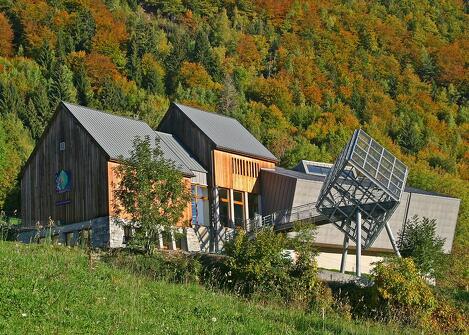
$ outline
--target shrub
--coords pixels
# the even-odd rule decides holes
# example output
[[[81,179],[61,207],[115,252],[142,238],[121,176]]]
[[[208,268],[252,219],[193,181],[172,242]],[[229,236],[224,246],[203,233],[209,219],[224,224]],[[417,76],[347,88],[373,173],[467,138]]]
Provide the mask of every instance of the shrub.
[[[297,238],[292,241],[287,239],[285,235],[276,233],[269,229],[264,229],[256,233],[255,238],[251,238],[243,230],[239,231],[234,239],[225,245],[225,252],[228,257],[224,261],[224,265],[218,268],[222,274],[225,287],[241,295],[250,297],[254,296],[270,299],[278,299],[288,302],[293,302],[308,306],[312,308],[328,306],[332,304],[332,296],[330,292],[317,278],[317,265],[315,259],[316,252],[312,247],[311,241],[314,237],[310,228],[309,233],[299,232]],[[295,259],[291,259],[284,251],[290,247],[295,248]]]
[[[430,325],[431,329],[436,330],[442,333],[449,334],[447,333],[469,334],[469,327],[468,320],[464,318],[460,311],[454,307],[444,299],[439,299],[442,297],[438,297],[438,305],[433,312],[431,316]]]
[[[428,277],[435,278],[440,277],[443,270],[445,256],[443,251],[443,247],[445,240],[436,235],[436,221],[424,217],[421,219],[415,215],[411,220],[408,220],[404,228],[398,234],[398,243],[400,251],[403,257],[411,257],[421,274]]]
[[[284,235],[265,229],[258,233],[255,239],[251,239],[243,230],[239,230],[235,238],[230,242],[225,244],[226,264],[228,268],[228,275],[227,284],[231,284],[233,290],[238,293],[248,296],[260,291],[270,294],[279,294],[283,295],[286,293],[281,291],[285,290],[288,284],[288,274],[291,267],[291,261],[283,254],[286,244]]]
[[[414,262],[411,258],[395,258],[393,257],[377,263],[375,267],[372,271],[372,275],[374,283],[373,290],[376,295],[375,303],[378,311],[381,316],[388,320],[392,320],[399,321],[405,324],[417,324],[424,325],[428,324],[429,319],[437,304],[434,296],[430,287],[421,276]]]
[[[0,241],[12,240],[14,237],[15,228],[19,225],[21,221],[16,217],[16,211],[12,213],[15,216],[8,217],[4,211],[0,211]]]

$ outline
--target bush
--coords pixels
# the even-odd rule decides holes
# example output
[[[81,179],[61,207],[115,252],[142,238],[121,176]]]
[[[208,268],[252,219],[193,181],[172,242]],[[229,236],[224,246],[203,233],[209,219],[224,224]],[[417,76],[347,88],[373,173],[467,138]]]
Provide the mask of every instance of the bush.
[[[14,239],[14,235],[15,229],[21,222],[16,216],[16,211],[14,212],[14,216],[7,216],[5,212],[4,211],[0,211],[0,241],[3,241],[10,240]]]
[[[387,320],[391,320],[398,321],[405,324],[418,324],[422,326],[428,325],[429,318],[436,307],[437,303],[430,287],[421,276],[416,266],[411,258],[395,258],[393,257],[377,263],[375,267],[372,271],[372,275],[374,283],[373,290],[376,295],[375,303],[380,316]]]
[[[224,261],[224,265],[217,269],[226,271],[222,274],[224,286],[238,294],[249,297],[255,296],[270,300],[277,299],[282,301],[299,303],[311,307],[322,307],[331,305],[332,296],[330,292],[317,278],[317,266],[314,257],[316,253],[312,250],[311,244],[307,245],[305,238],[306,234],[299,233],[299,237],[293,241],[287,240],[285,235],[276,233],[269,229],[265,229],[258,232],[254,238],[250,238],[244,231],[240,230],[234,239],[225,245],[225,253],[228,257]],[[289,247],[294,247],[296,259],[292,259],[284,252]],[[310,231],[308,236],[312,236]]]
[[[257,293],[263,292],[267,294],[274,294],[278,293],[283,296],[287,292],[283,292],[288,284],[288,277],[291,266],[291,260],[283,254],[286,244],[285,237],[281,234],[277,234],[270,230],[265,229],[258,233],[255,239],[251,239],[243,230],[239,230],[235,238],[231,241],[225,244],[225,253],[228,257],[226,263],[228,270],[228,274],[227,284],[237,293],[248,296]]]
[[[398,244],[402,257],[411,257],[422,275],[431,278],[440,278],[442,274],[445,261],[445,257],[443,247],[445,240],[436,235],[436,220],[431,220],[425,217],[421,219],[414,215],[412,219],[408,220],[404,228],[398,234]]]
[[[430,328],[446,334],[450,333],[457,334],[469,334],[469,329],[468,320],[464,318],[460,311],[454,307],[444,299],[439,299],[442,297],[438,297],[438,305],[433,312],[431,316],[430,323]]]

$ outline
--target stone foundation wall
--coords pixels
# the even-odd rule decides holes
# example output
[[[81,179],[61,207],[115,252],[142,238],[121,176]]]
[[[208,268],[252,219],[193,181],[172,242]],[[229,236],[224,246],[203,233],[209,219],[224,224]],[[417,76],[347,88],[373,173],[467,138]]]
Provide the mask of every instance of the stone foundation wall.
[[[58,243],[65,244],[66,242],[66,234],[73,233],[73,236],[70,242],[75,245],[79,240],[80,232],[85,229],[91,229],[91,246],[97,248],[105,248],[110,247],[110,230],[109,217],[101,217],[98,218],[82,222],[59,226],[52,227],[49,232],[49,228],[44,228],[38,231],[34,228],[18,232],[17,236],[17,240],[24,243],[33,243],[39,238],[44,238],[49,234],[57,236]]]
[[[73,246],[78,244],[80,237],[80,232],[85,229],[91,229],[91,246],[94,248],[122,248],[126,246],[124,243],[124,230],[112,217],[102,217],[95,219],[77,223],[53,227],[49,233],[49,228],[42,228],[39,232],[34,228],[18,232],[17,236],[17,240],[25,243],[36,243],[37,239],[44,238],[50,234],[57,237],[57,242],[66,245],[66,235],[69,233],[74,233],[70,242]],[[210,243],[214,240],[210,234],[210,228],[203,226],[192,227],[180,229],[183,234],[181,245],[181,249],[190,252],[210,252]],[[232,237],[233,229],[225,227],[219,227],[216,237],[218,252],[222,251],[224,247],[224,243]],[[176,241],[172,240],[170,244],[170,249],[176,249]],[[162,241],[160,241],[160,247],[164,247]]]

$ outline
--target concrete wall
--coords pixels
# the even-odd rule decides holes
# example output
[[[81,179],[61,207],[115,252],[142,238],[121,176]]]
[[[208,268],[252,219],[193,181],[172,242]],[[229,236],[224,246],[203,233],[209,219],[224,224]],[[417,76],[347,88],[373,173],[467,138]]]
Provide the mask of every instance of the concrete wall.
[[[410,219],[415,215],[421,217],[425,216],[431,219],[436,219],[436,233],[441,237],[446,239],[444,246],[445,252],[450,252],[452,247],[453,240],[455,232],[457,219],[460,205],[460,199],[437,196],[434,196],[422,194],[413,193],[412,192],[408,210],[407,218]]]
[[[414,215],[436,219],[437,227],[436,231],[439,236],[446,239],[444,247],[445,252],[451,251],[460,203],[459,199],[437,195],[431,195],[412,192],[403,192],[400,203],[393,214],[389,222],[393,235],[397,240],[397,234],[403,227],[405,222]],[[302,179],[293,175],[286,175],[289,171],[270,171],[262,170],[262,192],[264,211],[264,215],[280,210],[315,202],[319,195],[323,182],[306,178]],[[321,248],[338,251],[342,249],[344,235],[332,224],[327,224],[318,227],[317,232],[316,242]],[[363,252],[364,254],[375,255],[393,252],[392,247],[384,227],[371,247]],[[350,242],[351,249],[355,248],[353,242]]]
[[[338,253],[334,253],[320,252],[316,259],[319,267],[325,269],[340,269],[341,259],[342,255]],[[361,260],[360,268],[363,273],[370,273],[373,267],[373,263],[382,260],[383,257],[362,255]],[[356,255],[349,253],[346,259],[346,264],[345,271],[354,272],[356,267]]]
[[[293,206],[294,207],[314,202],[318,199],[321,188],[323,183],[318,181],[306,180],[298,179],[296,183],[296,187],[294,191],[294,195]]]
[[[210,234],[210,228],[203,226],[193,226],[195,227],[185,228],[185,240],[183,238],[182,249],[191,252],[209,252]],[[218,253],[223,251],[225,242],[233,238],[234,229],[226,227],[219,227],[216,238],[217,247]]]

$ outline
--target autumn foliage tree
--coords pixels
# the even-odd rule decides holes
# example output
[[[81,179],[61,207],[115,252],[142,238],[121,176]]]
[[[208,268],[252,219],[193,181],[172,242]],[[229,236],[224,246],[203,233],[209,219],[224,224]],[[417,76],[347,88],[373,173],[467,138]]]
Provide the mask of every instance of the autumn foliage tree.
[[[13,51],[13,31],[7,18],[4,14],[0,12],[0,37],[1,35],[0,42],[0,56],[8,56],[12,55]]]
[[[467,188],[447,185],[467,185],[469,176],[468,33],[467,5],[461,1],[361,1],[355,2],[291,0],[272,1],[220,0],[179,1],[159,0],[132,1],[76,0],[15,0],[0,3],[0,110],[20,121],[30,145],[39,138],[59,99],[67,98],[85,105],[132,117],[140,117],[155,126],[171,100],[236,117],[288,167],[303,158],[333,161],[354,129],[360,127],[371,134],[411,167],[410,183],[415,186],[452,195],[462,199],[454,250],[458,255],[451,278],[461,287],[464,280],[461,250],[468,250],[469,211]],[[17,174],[24,159],[18,154],[18,162],[11,171]],[[14,181],[6,184],[4,194],[16,187]],[[6,151],[17,152],[12,144]]]

